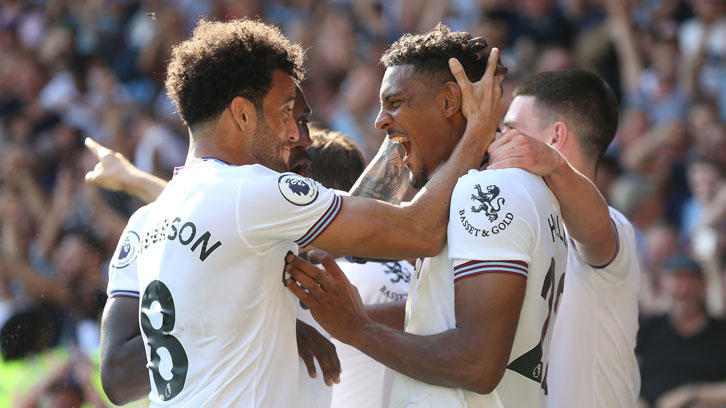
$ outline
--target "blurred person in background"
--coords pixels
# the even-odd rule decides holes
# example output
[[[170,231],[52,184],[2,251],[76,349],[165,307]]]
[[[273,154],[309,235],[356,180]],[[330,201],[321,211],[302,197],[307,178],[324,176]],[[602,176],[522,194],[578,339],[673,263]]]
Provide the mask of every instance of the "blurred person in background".
[[[705,281],[701,267],[692,258],[676,253],[667,261],[659,280],[664,294],[670,302],[667,313],[659,316],[645,318],[641,321],[636,352],[638,356],[642,378],[641,397],[641,406],[675,408],[715,406],[726,403],[726,350],[723,346],[726,342],[726,322],[712,317],[707,313],[705,305]]]

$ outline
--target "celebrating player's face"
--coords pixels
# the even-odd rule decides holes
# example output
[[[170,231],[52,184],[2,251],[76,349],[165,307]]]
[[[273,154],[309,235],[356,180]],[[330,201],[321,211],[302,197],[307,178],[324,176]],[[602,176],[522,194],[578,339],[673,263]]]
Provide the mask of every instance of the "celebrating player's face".
[[[406,151],[404,163],[411,170],[412,184],[415,188],[421,188],[428,180],[429,174],[434,170],[449,156],[455,144],[449,143],[440,137],[444,132],[441,126],[448,126],[442,119],[436,96],[439,90],[423,79],[415,75],[413,65],[402,65],[387,68],[381,86],[380,94],[381,108],[376,121],[376,128],[385,131],[391,140],[402,144]]]
[[[252,144],[252,152],[258,163],[278,172],[288,171],[288,164],[290,157],[291,144],[299,139],[298,129],[293,118],[293,108],[295,100],[295,85],[290,76],[281,71],[277,70],[272,74],[272,87],[262,100],[262,108],[257,115],[256,126]]]
[[[304,176],[306,171],[310,166],[310,158],[306,150],[311,144],[310,134],[308,126],[309,119],[311,115],[311,110],[301,89],[296,86],[295,104],[293,110],[293,116],[295,120],[299,135],[299,139],[291,145],[289,160],[289,171]]]
[[[503,119],[503,125],[502,130],[506,132],[512,128],[527,136],[529,136],[549,144],[546,129],[540,124],[538,112],[535,108],[535,97],[520,95],[514,98]]]

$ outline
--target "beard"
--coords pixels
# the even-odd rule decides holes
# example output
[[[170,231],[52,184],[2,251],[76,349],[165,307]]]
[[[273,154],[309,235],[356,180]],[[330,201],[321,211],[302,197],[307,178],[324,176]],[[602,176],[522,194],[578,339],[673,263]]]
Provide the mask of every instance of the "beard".
[[[269,125],[264,115],[262,108],[256,109],[259,113],[256,122],[256,129],[253,136],[252,153],[258,163],[272,170],[279,172],[284,172],[288,171],[288,166],[282,157],[282,142]]]

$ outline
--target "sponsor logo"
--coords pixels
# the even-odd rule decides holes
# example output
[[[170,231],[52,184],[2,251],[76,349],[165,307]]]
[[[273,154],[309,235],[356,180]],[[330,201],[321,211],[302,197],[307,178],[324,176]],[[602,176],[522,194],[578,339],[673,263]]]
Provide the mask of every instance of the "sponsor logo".
[[[126,267],[135,261],[139,253],[140,239],[138,234],[133,231],[128,231],[128,233],[124,236],[120,251],[117,258],[112,262],[112,266],[118,269],[121,269]]]
[[[477,194],[472,194],[471,199],[479,202],[480,203],[479,207],[474,206],[470,207],[472,212],[477,213],[484,211],[490,222],[492,222],[498,219],[498,213],[501,209],[501,205],[505,203],[505,199],[502,197],[498,197],[500,193],[499,187],[495,185],[491,185],[487,186],[487,192],[483,193],[479,184],[475,185],[475,187]]]
[[[407,293],[398,293],[388,288],[386,287],[388,286],[383,285],[379,290],[381,294],[391,301],[402,301],[407,299]]]
[[[482,191],[481,185],[475,185],[476,194],[471,195],[472,200],[479,202],[479,206],[472,206],[469,215],[466,209],[459,210],[459,216],[461,224],[468,233],[475,236],[488,237],[491,235],[496,235],[507,229],[514,219],[514,215],[510,212],[506,212],[500,219],[500,212],[502,209],[502,205],[506,202],[505,198],[499,196],[501,191],[499,187],[495,185],[490,185],[486,187],[486,192]],[[482,215],[486,215],[486,220],[483,219]]]
[[[283,197],[292,204],[299,206],[309,205],[317,199],[319,193],[316,184],[310,179],[290,173],[285,173],[278,180],[278,187]]]

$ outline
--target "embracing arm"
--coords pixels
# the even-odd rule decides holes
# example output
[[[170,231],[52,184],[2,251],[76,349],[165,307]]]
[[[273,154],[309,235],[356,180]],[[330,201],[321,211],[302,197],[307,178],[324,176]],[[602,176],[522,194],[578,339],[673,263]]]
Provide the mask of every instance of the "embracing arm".
[[[357,292],[330,256],[317,256],[325,267],[324,271],[298,257],[290,255],[288,269],[297,282],[288,279],[288,286],[293,293],[309,306],[313,316],[331,335],[357,348],[383,364],[410,377],[432,384],[466,389],[483,394],[490,393],[500,381],[508,362],[526,287],[526,280],[519,276],[493,273],[466,278],[456,284],[455,304],[457,327],[435,335],[421,336],[403,332],[375,322],[369,318]]]
[[[570,166],[564,158],[561,163],[554,172],[544,177],[547,184],[558,199],[564,223],[568,234],[573,240],[578,252],[587,263],[594,266],[600,266],[608,264],[616,256],[617,244],[617,237],[611,220],[607,203],[592,181]]]
[[[571,166],[559,151],[543,142],[522,134],[515,130],[511,130],[491,144],[488,150],[492,163],[488,168],[495,169],[517,167],[542,176],[550,189],[558,199],[563,220],[569,236],[573,239],[578,252],[588,264],[596,266],[608,264],[616,255],[617,237],[609,213],[607,203],[591,180]]]
[[[148,395],[150,391],[149,375],[146,366],[146,358],[143,341],[138,323],[139,309],[139,300],[135,298],[113,297],[108,299],[103,313],[101,326],[100,361],[100,370],[102,386],[104,391],[111,402],[119,405],[140,399]]]
[[[403,159],[405,155],[405,150],[400,144],[392,142],[390,138],[385,138],[378,152],[371,162],[366,168],[349,192],[351,196],[371,198],[395,204],[400,204],[408,188],[409,169],[403,164]]]
[[[382,324],[394,329],[404,331],[405,311],[405,307],[406,301],[404,301],[365,305],[365,309],[368,316],[374,322]]]

